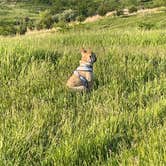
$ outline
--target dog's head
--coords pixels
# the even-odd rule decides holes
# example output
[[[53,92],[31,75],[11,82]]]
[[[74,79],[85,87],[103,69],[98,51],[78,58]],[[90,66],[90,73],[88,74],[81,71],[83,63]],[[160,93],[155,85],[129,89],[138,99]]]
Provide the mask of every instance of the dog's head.
[[[94,52],[93,53],[91,49],[85,50],[83,47],[81,50],[81,54],[82,56],[81,61],[87,62],[91,64],[95,63],[97,60],[96,54]]]

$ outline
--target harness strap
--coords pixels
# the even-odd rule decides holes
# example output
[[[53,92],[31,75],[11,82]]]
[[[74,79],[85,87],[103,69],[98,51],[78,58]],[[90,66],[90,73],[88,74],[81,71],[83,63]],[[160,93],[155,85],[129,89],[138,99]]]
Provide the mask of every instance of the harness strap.
[[[79,71],[82,71],[93,72],[93,66],[89,63],[83,63],[85,64],[80,64],[80,66],[75,70]]]
[[[77,70],[75,70],[74,73],[76,75],[79,77],[85,87],[88,88],[88,83],[87,79],[79,74]]]
[[[92,68],[85,66],[80,66],[75,70],[80,71],[86,71],[93,72],[93,68]]]
[[[87,88],[88,88],[88,81],[85,77],[80,75],[78,71],[84,71],[89,72],[93,72],[93,66],[89,63],[84,63],[86,64],[81,64],[74,72],[74,73],[78,78],[79,76],[79,78],[84,86]]]

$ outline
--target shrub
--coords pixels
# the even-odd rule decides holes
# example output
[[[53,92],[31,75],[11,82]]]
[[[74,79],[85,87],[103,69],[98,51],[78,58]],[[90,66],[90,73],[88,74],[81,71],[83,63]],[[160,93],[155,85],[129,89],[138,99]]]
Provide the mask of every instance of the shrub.
[[[37,22],[36,25],[36,29],[39,30],[43,29],[43,25],[39,22]]]
[[[144,22],[140,22],[138,25],[139,29],[148,30],[152,30],[150,29],[154,28],[155,24],[151,23]]]
[[[61,22],[69,22],[77,20],[76,19],[76,13],[71,9],[67,10],[65,10],[61,13],[56,14],[52,16],[52,18],[55,24],[56,21],[56,23],[60,21]]]
[[[17,18],[14,23],[14,24],[17,28],[17,33],[21,34],[25,34],[27,30],[28,27],[30,30],[33,30],[35,26],[33,20],[28,17],[24,17],[26,18]]]
[[[21,35],[24,35],[26,33],[27,29],[26,25],[20,25],[17,29],[17,33]]]
[[[17,33],[21,35],[25,34],[27,31],[27,26],[24,24],[20,25],[19,25],[17,29]]]
[[[30,28],[28,29],[33,30],[35,27],[33,20],[28,17],[25,17],[23,21],[27,28]]]
[[[87,18],[86,17],[82,15],[76,17],[76,21],[82,22],[83,21]]]
[[[53,27],[57,28],[55,29],[62,32],[66,31],[70,29],[70,26],[64,22],[62,21],[59,22],[54,24]]]
[[[92,16],[97,14],[97,7],[89,7],[87,13],[88,16]]]
[[[75,21],[76,17],[76,13],[71,9],[67,10],[64,10],[61,15],[60,13],[59,16],[59,21],[69,22],[74,21]]]
[[[122,9],[117,9],[116,11],[116,15],[119,16],[123,15],[124,13]]]
[[[129,8],[129,13],[132,13],[137,12],[138,9],[134,6],[133,6]]]
[[[28,23],[27,27],[31,30],[33,30],[35,27],[34,23],[31,19]]]
[[[164,0],[156,0],[153,2],[155,6],[165,6],[166,5],[166,1]]]
[[[0,25],[0,35],[5,35],[3,36],[11,35],[15,35],[16,33],[16,28],[13,26],[5,26],[1,27]]]
[[[30,18],[28,17],[24,17],[26,18],[17,18],[16,22],[17,28],[17,33],[21,35],[25,34],[27,32],[27,28],[32,29],[33,24],[32,26],[33,23],[32,23]]]
[[[13,23],[13,24],[6,26],[2,26],[0,29],[0,35],[15,35],[17,33],[22,35],[26,33],[27,29],[28,28],[32,30],[34,28],[34,24],[32,20],[30,18],[26,17],[24,18],[16,18],[16,19]]]
[[[46,10],[46,11],[40,13],[40,18],[36,25],[36,27],[38,30],[43,29],[50,29],[52,26],[54,22],[51,14],[50,11]]]
[[[52,16],[53,22],[55,23],[59,22],[59,20],[60,14],[56,14]]]
[[[107,6],[102,4],[103,5],[100,5],[97,11],[98,14],[102,16],[104,16],[109,10]]]

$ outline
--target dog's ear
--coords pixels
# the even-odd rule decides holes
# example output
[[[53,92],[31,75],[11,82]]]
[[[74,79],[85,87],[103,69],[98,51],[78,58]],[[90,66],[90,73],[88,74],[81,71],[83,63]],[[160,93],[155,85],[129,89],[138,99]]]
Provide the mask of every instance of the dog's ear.
[[[80,51],[82,53],[86,53],[87,51],[83,48],[81,48]]]
[[[92,53],[92,49],[90,47],[87,51],[88,53]]]

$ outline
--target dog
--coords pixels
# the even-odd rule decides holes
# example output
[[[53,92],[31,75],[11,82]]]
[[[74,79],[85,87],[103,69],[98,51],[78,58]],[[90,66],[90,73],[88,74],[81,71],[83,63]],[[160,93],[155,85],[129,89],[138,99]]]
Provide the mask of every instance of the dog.
[[[86,50],[83,48],[82,47],[81,52],[82,57],[80,61],[80,66],[78,67],[77,68],[68,80],[66,85],[67,85],[68,88],[75,91],[86,91],[86,92],[90,91],[93,87],[93,65],[97,60],[96,54],[91,51],[93,50],[90,49]]]

